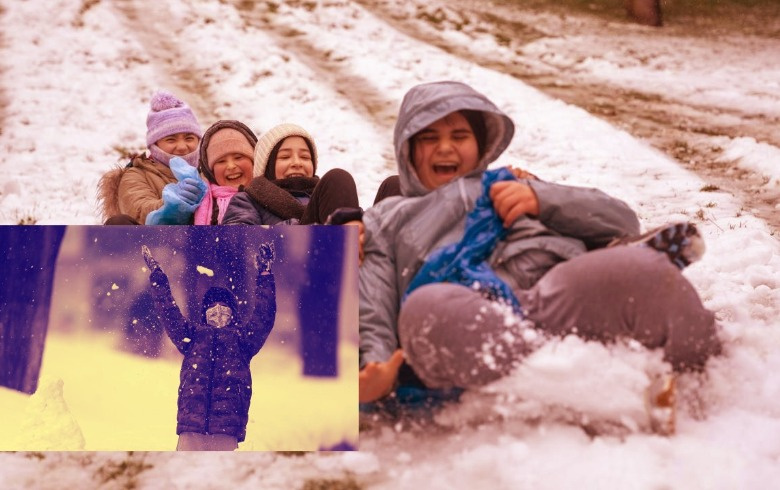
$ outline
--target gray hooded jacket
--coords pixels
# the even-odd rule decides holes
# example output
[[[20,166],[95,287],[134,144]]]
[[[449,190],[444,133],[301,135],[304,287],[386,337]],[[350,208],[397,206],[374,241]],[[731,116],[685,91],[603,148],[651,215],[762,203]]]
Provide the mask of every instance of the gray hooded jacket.
[[[404,292],[430,253],[441,247],[459,241],[463,235],[466,217],[481,192],[481,175],[509,145],[514,132],[513,122],[483,95],[463,83],[446,81],[418,85],[409,91],[402,102],[394,134],[394,142],[402,196],[388,198],[365,212],[363,219],[365,229],[364,260],[359,273],[360,305],[359,309],[360,355],[361,368],[368,362],[385,362],[398,347],[397,321]],[[524,216],[514,221],[507,236],[493,252],[490,262],[498,275],[516,289],[527,289],[554,265],[606,244],[614,238],[639,233],[639,225],[636,215],[626,204],[595,189],[559,185],[537,180],[527,180],[539,200],[540,215],[535,218]],[[427,126],[453,112],[462,110],[481,111],[485,119],[487,134],[484,155],[475,170],[434,190],[427,189],[420,181],[409,159],[409,139]]]

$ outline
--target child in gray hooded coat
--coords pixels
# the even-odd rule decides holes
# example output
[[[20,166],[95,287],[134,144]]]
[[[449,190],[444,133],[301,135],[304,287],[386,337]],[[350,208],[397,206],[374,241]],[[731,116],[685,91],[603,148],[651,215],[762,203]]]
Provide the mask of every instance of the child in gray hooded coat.
[[[506,375],[534,347],[525,342],[521,323],[505,323],[506,308],[497,308],[495,299],[476,288],[452,282],[429,283],[410,291],[409,286],[434,252],[462,241],[468,217],[482,193],[482,175],[507,147],[514,133],[514,123],[482,94],[459,82],[438,82],[415,86],[405,95],[393,135],[402,196],[388,197],[364,213],[364,259],[360,269],[360,402],[371,402],[391,393],[404,360],[427,388],[479,387]],[[694,289],[668,257],[652,248],[638,246],[606,247],[614,240],[639,235],[637,215],[624,203],[596,189],[559,185],[532,178],[515,178],[491,184],[488,197],[507,232],[485,260],[493,274],[505,283],[520,305],[522,315],[544,333],[558,336],[573,333],[587,339],[610,341],[621,337],[634,338],[648,348],[662,348],[667,361],[677,370],[701,368],[710,356],[721,352],[713,314],[704,308]],[[671,241],[685,240],[693,227],[671,227]]]

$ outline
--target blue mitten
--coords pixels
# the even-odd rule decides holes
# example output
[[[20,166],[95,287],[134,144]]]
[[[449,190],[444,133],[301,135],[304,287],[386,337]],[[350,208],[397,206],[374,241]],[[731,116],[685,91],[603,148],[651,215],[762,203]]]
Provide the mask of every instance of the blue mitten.
[[[188,224],[207,191],[207,187],[198,174],[197,169],[188,164],[185,160],[179,157],[175,157],[170,160],[170,168],[179,182],[166,185],[162,191],[163,206],[147,215],[145,225]]]

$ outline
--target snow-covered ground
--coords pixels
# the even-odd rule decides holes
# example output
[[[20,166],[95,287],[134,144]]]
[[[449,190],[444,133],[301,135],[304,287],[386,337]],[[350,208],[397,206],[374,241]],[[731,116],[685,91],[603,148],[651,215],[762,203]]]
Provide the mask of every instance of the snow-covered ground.
[[[516,138],[498,165],[521,165],[545,179],[601,188],[633,205],[646,227],[684,218],[697,223],[707,241],[707,255],[685,272],[721,324],[726,354],[710,364],[705,377],[682,376],[677,436],[667,438],[638,431],[610,431],[591,437],[580,426],[590,420],[620,420],[622,409],[632,417],[646,380],[644,354],[629,346],[608,348],[570,338],[552,342],[533,355],[521,371],[439,416],[436,429],[387,425],[361,433],[360,452],[296,455],[257,453],[210,455],[85,453],[1,454],[0,486],[7,488],[82,486],[157,488],[294,488],[327,483],[334,488],[611,488],[767,488],[780,478],[780,251],[777,232],[731,194],[717,191],[659,151],[580,109],[548,97],[508,75],[482,67],[403,34],[355,3],[344,0],[253,4],[212,0],[156,2],[140,0],[121,2],[1,1],[3,115],[0,166],[7,177],[0,186],[0,219],[3,223],[96,224],[95,187],[98,178],[127,150],[142,149],[149,98],[155,88],[171,89],[193,105],[204,128],[219,118],[239,119],[260,133],[278,122],[291,121],[308,128],[318,142],[322,170],[342,166],[356,177],[362,206],[370,206],[379,182],[392,172],[392,117],[405,91],[417,83],[445,79],[464,80],[492,98],[517,124]],[[709,50],[698,47],[695,67],[671,39],[664,64],[583,63],[583,68],[615,81],[654,79],[668,92],[750,106],[763,105],[767,114],[780,113],[777,91],[766,87],[757,95],[744,71],[725,69],[730,38]],[[741,165],[764,176],[765,186],[780,186],[780,150],[770,143],[745,138],[723,140],[724,165]],[[769,80],[776,85],[778,40],[756,41],[749,80]],[[67,369],[45,360],[44,373],[62,377]],[[534,44],[527,49],[564,50],[565,35],[559,44]],[[18,394],[3,392],[2,403],[23,403]],[[160,373],[176,369],[160,361]],[[452,43],[471,41],[453,33]],[[128,360],[112,355],[118,367]],[[651,29],[634,26],[638,36]],[[52,336],[54,346],[69,342]]]

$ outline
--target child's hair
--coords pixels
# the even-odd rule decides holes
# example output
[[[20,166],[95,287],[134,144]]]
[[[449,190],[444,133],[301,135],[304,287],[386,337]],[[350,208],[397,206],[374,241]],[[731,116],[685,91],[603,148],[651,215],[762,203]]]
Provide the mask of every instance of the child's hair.
[[[303,138],[311,154],[313,167],[313,171],[316,175],[318,161],[317,148],[311,135],[303,128],[297,125],[288,123],[284,123],[276,126],[262,135],[257,144],[254,156],[254,176],[264,176],[270,180],[276,180],[275,169],[276,158],[280,147],[286,138],[293,136],[298,136]]]
[[[478,154],[480,159],[484,156],[487,139],[487,130],[484,117],[481,111],[469,110],[461,110],[460,113],[464,116],[471,127],[477,142],[478,148]]]
[[[471,110],[463,110],[457,111],[466,119],[469,124],[477,142],[478,148],[478,155],[480,159],[484,156],[487,139],[487,130],[485,120],[481,111]],[[409,159],[413,166],[415,164],[414,153],[415,140],[420,133],[419,131],[409,139]]]

